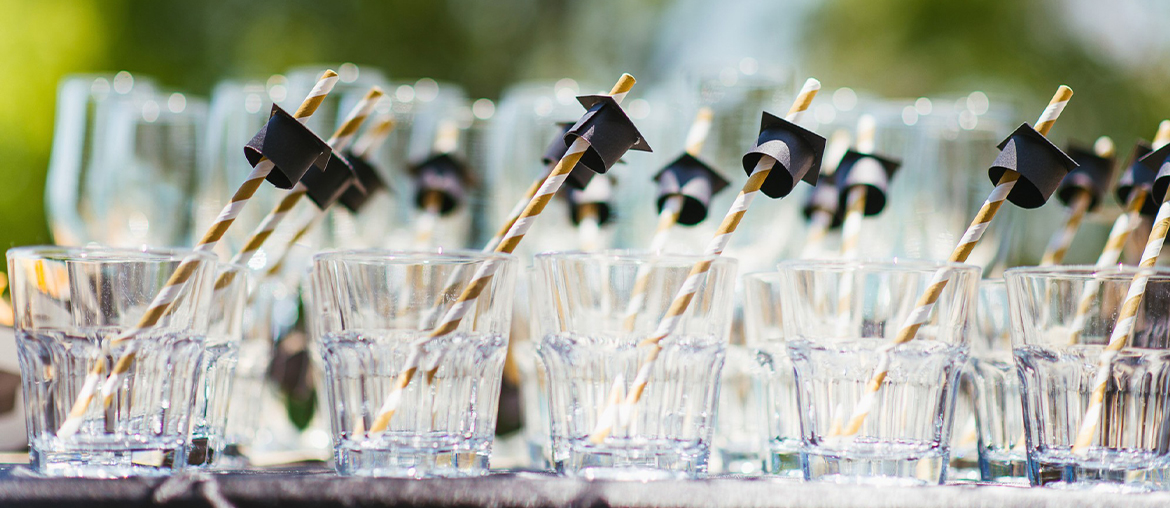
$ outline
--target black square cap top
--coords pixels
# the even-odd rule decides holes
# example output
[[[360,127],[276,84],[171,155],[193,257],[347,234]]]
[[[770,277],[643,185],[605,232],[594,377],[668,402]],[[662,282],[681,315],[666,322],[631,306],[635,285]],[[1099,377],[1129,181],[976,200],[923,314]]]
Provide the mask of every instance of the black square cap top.
[[[766,195],[773,198],[780,198],[789,194],[795,186],[796,182],[800,180],[815,186],[819,177],[820,168],[827,140],[815,133],[777,116],[763,111],[760,132],[755,146],[743,156],[742,161],[745,172],[750,176],[763,156],[771,157],[782,170],[773,169],[765,180],[761,190]]]
[[[843,211],[846,207],[849,192],[856,187],[864,187],[866,191],[866,197],[864,215],[869,216],[875,215],[881,212],[886,204],[889,184],[894,174],[900,166],[900,161],[895,159],[875,154],[866,154],[851,150],[847,150],[838,166],[834,175],[839,196],[839,203],[838,208]]]
[[[1004,173],[1009,170],[1018,172],[1020,177],[1007,196],[1007,200],[1022,208],[1029,209],[1042,206],[1055,191],[1068,172],[1076,168],[1077,163],[1028,123],[1024,123],[997,146],[1001,151],[988,171],[990,180],[996,185]]]
[[[801,211],[807,220],[811,219],[818,210],[830,214],[832,218],[829,225],[830,229],[839,228],[844,222],[844,213],[840,206],[839,191],[834,181],[826,178],[811,189]]]
[[[361,188],[355,185],[348,188],[344,191],[339,199],[342,205],[351,211],[356,213],[360,211],[372,195],[380,191],[389,189],[389,186],[373,165],[363,158],[351,153],[347,153],[347,158],[353,169]]]
[[[588,142],[589,146],[580,158],[580,164],[596,173],[605,174],[629,150],[652,151],[642,135],[617,102],[609,95],[587,95],[577,97],[578,101],[587,109],[586,113],[564,134],[565,145],[570,145],[580,138]]]
[[[559,133],[549,144],[541,160],[546,165],[554,164],[559,161],[567,151],[569,146],[565,141],[565,136],[574,124],[570,122],[557,122]],[[571,171],[567,179],[567,183],[573,188],[583,189],[589,182],[592,177],[595,173],[587,168],[580,161]]]
[[[274,168],[265,179],[280,189],[291,189],[313,166],[326,167],[332,151],[328,144],[290,114],[274,104],[267,122],[253,138],[244,147],[245,157],[254,168],[264,157],[272,161]]]
[[[1090,198],[1089,211],[1096,209],[1112,182],[1115,164],[1114,157],[1100,157],[1093,150],[1071,144],[1067,148],[1068,155],[1078,164],[1077,168],[1068,173],[1061,182],[1056,194],[1058,198],[1065,206],[1070,206],[1075,196],[1081,192],[1087,192]]]
[[[1151,145],[1143,140],[1138,140],[1132,150],[1129,164],[1120,177],[1117,187],[1116,194],[1120,203],[1128,203],[1131,194],[1134,189],[1143,188],[1147,194],[1151,192],[1158,168],[1151,168],[1142,163],[1141,159],[1152,151]],[[1142,215],[1151,216],[1156,215],[1159,204],[1147,195],[1140,212]]]
[[[425,207],[427,194],[433,192],[440,196],[440,214],[445,215],[455,210],[463,200],[466,194],[466,186],[471,184],[471,177],[468,167],[451,153],[438,153],[420,163],[410,167],[410,172],[415,178],[416,183],[415,202],[419,208]]]
[[[1152,188],[1150,197],[1157,208],[1163,201],[1170,183],[1170,142],[1142,157],[1139,161],[1142,165],[1156,172]]]
[[[729,182],[709,165],[700,159],[688,153],[684,153],[653,177],[659,183],[657,202],[658,212],[662,213],[668,199],[676,196],[681,197],[683,201],[678,213],[677,223],[688,226],[697,224],[705,220],[709,210],[709,205],[713,196],[728,186]]]
[[[307,195],[322,211],[330,206],[350,187],[357,187],[361,193],[365,190],[360,184],[353,168],[348,160],[340,154],[333,154],[323,171],[315,166],[302,177],[301,181],[307,188]]]

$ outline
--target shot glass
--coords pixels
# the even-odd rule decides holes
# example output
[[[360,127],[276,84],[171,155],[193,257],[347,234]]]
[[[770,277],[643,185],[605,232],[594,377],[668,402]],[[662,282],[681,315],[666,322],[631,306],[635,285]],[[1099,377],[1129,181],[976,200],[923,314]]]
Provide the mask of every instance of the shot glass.
[[[801,431],[801,457],[806,480],[885,485],[939,484],[945,481],[949,462],[954,403],[960,375],[968,357],[967,333],[974,307],[979,268],[970,265],[900,260],[864,261],[794,261],[782,263],[784,329],[796,379]],[[946,280],[934,306],[926,312],[918,311],[918,301],[930,285]],[[907,322],[921,323],[912,339],[896,346],[894,341]]]
[[[1028,473],[1031,484],[1077,488],[1086,487],[1120,491],[1166,489],[1170,455],[1170,351],[1170,270],[1122,267],[1100,268],[1084,266],[1016,268],[1005,272],[1010,309],[1013,351],[1021,383],[1024,423],[1027,439]],[[1107,348],[1135,277],[1146,281],[1131,332],[1118,349]],[[1086,446],[1075,446],[1081,433],[1091,437]]]
[[[184,465],[202,351],[207,329],[216,259],[210,254],[178,250],[129,250],[101,248],[27,247],[7,251],[16,317],[16,328],[32,469],[46,476],[114,477],[167,475]],[[172,304],[147,327],[142,321],[150,305],[182,262],[191,268],[187,281],[174,287]],[[130,367],[109,384],[104,381],[120,360]],[[87,385],[95,390],[91,400],[79,396]],[[69,419],[73,407],[84,408],[77,419]],[[66,430],[78,422],[76,433]]]
[[[418,478],[486,475],[496,426],[498,402],[510,326],[516,262],[510,255],[464,251],[416,252],[361,250],[326,252],[314,257],[312,289],[313,328],[322,356],[336,467],[342,475],[385,476]],[[459,300],[460,295],[475,279],[482,290],[474,300]],[[384,419],[393,399],[398,402],[384,431],[379,432],[375,424]],[[430,338],[434,329],[456,322],[452,332]],[[412,372],[409,384],[396,384],[407,371]],[[463,309],[466,313],[458,322],[448,318]],[[485,281],[479,274],[494,268],[494,275]]]
[[[979,285],[978,300],[968,373],[972,382],[978,444],[978,458],[981,481],[1015,485],[1027,484],[1026,465],[1027,456],[1026,451],[1020,385],[1011,348],[1009,311],[1006,286],[1002,279],[984,279]]]
[[[700,281],[687,310],[680,315],[677,328],[658,343],[660,350],[645,341],[652,338],[691,268],[701,257],[611,251],[595,253],[550,253],[536,256],[536,266],[544,283],[531,294],[540,340],[537,350],[548,378],[553,465],[564,475],[588,478],[639,479],[692,478],[706,476],[717,403],[719,381],[730,330],[736,261],[728,258],[718,258]],[[629,396],[640,371],[649,375],[640,396]],[[655,351],[658,358],[652,363],[645,363]]]
[[[226,444],[227,421],[235,387],[235,376],[243,334],[243,320],[248,292],[249,271],[245,266],[221,263],[218,268],[210,310],[209,325],[200,366],[188,450],[188,466],[219,466]]]
[[[800,457],[800,428],[799,411],[793,366],[788,354],[784,335],[781,300],[781,273],[773,271],[749,274],[744,277],[744,314],[745,336],[748,347],[753,349],[761,377],[760,411],[761,424],[765,426],[766,457],[765,470],[772,475],[794,478],[803,478]]]

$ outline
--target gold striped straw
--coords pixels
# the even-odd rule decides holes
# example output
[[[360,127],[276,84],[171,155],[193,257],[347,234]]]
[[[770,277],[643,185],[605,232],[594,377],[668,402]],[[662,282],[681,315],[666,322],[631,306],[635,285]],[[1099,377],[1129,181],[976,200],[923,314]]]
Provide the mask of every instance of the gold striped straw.
[[[1099,268],[1109,267],[1118,263],[1130,235],[1141,223],[1141,211],[1148,196],[1147,188],[1139,185],[1132,189],[1128,198],[1124,213],[1118,217],[1113,226],[1104,248],[1095,266]],[[1091,280],[1086,286],[1077,307],[1077,312],[1070,326],[1069,344],[1077,344],[1084,327],[1093,303],[1101,286],[1098,280]],[[1162,120],[1152,145],[1154,151],[1170,142],[1170,120]]]
[[[940,295],[949,281],[951,270],[944,267],[936,271],[925,292],[916,303],[916,307],[907,317],[894,340],[876,349],[880,359],[874,374],[867,383],[865,393],[853,410],[853,414],[843,430],[834,425],[830,430],[829,437],[852,436],[858,433],[876,400],[876,396],[888,372],[891,353],[895,347],[913,339],[922,325],[926,323]],[[1006,169],[998,182],[954,249],[948,261],[958,263],[965,262],[1019,178],[1019,173]],[[1037,121],[1036,130],[1042,135],[1046,135],[1061,113],[1073,94],[1071,88],[1061,85]]]
[[[226,233],[247,202],[255,193],[275,166],[271,161],[263,157],[256,165],[208,230],[196,245],[195,250],[201,252],[211,252]],[[195,259],[189,258],[181,262],[151,303],[144,315],[135,326],[120,334],[111,341],[115,344],[124,341],[153,326],[163,317],[180,293],[187,280],[193,275],[198,265]],[[98,359],[87,375],[67,418],[56,434],[60,437],[69,437],[78,431],[97,389],[100,377],[105,371],[105,362]],[[337,82],[338,76],[336,72],[327,69],[293,116],[303,123],[314,113]],[[118,368],[128,368],[134,354],[131,349],[117,363]]]
[[[801,258],[809,258],[821,251],[824,241],[833,222],[834,214],[822,208],[817,207],[809,218],[809,224],[801,254]],[[823,160],[821,176],[822,180],[834,176],[837,166],[850,144],[850,132],[846,129],[838,129],[830,136]]]
[[[432,244],[436,225],[439,219],[442,196],[434,191],[423,194],[423,210],[416,222],[415,249],[428,249]],[[456,151],[459,135],[459,128],[456,122],[450,119],[446,119],[440,123],[433,146],[433,154],[448,154]]]
[[[375,420],[369,428],[369,435],[377,435],[385,431],[401,402],[402,394],[417,372],[425,346],[431,341],[455,331],[463,318],[475,305],[477,298],[486,288],[499,267],[498,260],[490,259],[478,267],[471,280],[443,317],[439,325],[426,336],[414,342],[393,389],[384,402]],[[512,253],[519,244],[536,219],[559,189],[590,145],[582,137],[578,137],[559,160],[508,232],[494,250],[499,253]],[[624,74],[610,91],[610,95],[619,105],[636,82],[632,75]]]
[[[384,114],[375,119],[375,123],[368,128],[366,132],[354,144],[353,154],[358,157],[365,158],[375,152],[388,137],[396,125],[391,114]],[[288,239],[274,262],[265,272],[264,278],[274,277],[282,272],[284,264],[291,252],[294,245],[298,242],[320,222],[327,214],[331,208],[318,210],[313,217],[297,230],[295,234]]]
[[[842,238],[841,253],[843,259],[852,259],[857,257],[857,250],[859,245],[862,222],[866,205],[866,187],[859,185],[851,189],[847,196],[846,212],[842,228]],[[875,147],[875,141],[876,121],[872,115],[866,114],[859,117],[856,147],[857,152],[861,154],[872,154]]]
[[[1081,189],[1072,198],[1063,226],[1052,236],[1040,263],[1041,267],[1061,264],[1079,228],[1091,202],[1091,197],[1087,191]],[[1112,157],[1115,149],[1113,141],[1107,136],[1100,136],[1094,144],[1094,151],[1097,156],[1104,158]]]
[[[715,234],[706,247],[702,259],[693,265],[684,283],[676,292],[668,309],[651,337],[641,342],[640,346],[646,345],[652,348],[640,364],[631,388],[617,411],[607,409],[600,414],[610,416],[598,422],[590,437],[592,442],[600,444],[607,438],[614,428],[614,412],[620,424],[624,424],[633,407],[637,404],[649,380],[657,358],[662,348],[660,342],[675,331],[714,261],[720,256],[776,162],[772,157],[762,156],[725,216]],[[786,120],[795,123],[807,109],[821,86],[819,81],[810,77],[805,83],[786,116]]]
[[[1100,356],[1099,363],[1089,404],[1081,421],[1081,425],[1072,448],[1073,453],[1085,455],[1093,439],[1100,419],[1105,391],[1112,372],[1112,361],[1120,350],[1125,347],[1134,330],[1136,319],[1148,280],[1148,271],[1139,271],[1129,288],[1111,336]],[[1152,268],[1156,264],[1170,227],[1170,192],[1167,192],[1160,205],[1138,267],[1139,270]],[[1164,129],[1160,125],[1159,138],[1154,143],[1165,146],[1166,140],[1162,134]]]
[[[660,254],[668,243],[670,230],[676,225],[683,203],[683,196],[675,195],[667,198],[659,215],[656,229],[648,250],[652,254]],[[644,305],[652,271],[649,264],[639,267],[635,275],[635,281],[623,321],[623,330],[633,332],[639,314]],[[698,157],[708,137],[713,119],[713,110],[705,105],[698,112],[688,132],[685,152],[693,157]]]

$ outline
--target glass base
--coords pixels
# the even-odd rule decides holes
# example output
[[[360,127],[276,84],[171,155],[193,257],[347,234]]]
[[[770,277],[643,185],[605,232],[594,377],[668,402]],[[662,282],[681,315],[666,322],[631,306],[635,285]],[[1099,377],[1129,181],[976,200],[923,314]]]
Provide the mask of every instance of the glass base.
[[[720,473],[740,475],[758,475],[765,471],[766,460],[757,451],[753,450],[719,449],[718,453],[721,466]]]
[[[1029,485],[1027,473],[1027,459],[1008,452],[997,452],[993,450],[981,450],[979,457],[979,467],[980,479],[985,482],[1016,486],[1025,486]]]
[[[775,476],[790,478],[803,478],[803,472],[801,456],[797,443],[791,442],[795,440],[785,440],[781,442],[773,441],[770,445],[770,452],[766,466],[766,470],[768,474]]]
[[[491,440],[461,440],[457,447],[449,443],[438,443],[431,440],[418,439],[413,442],[399,438],[389,443],[385,440],[369,441],[365,440],[344,442],[335,449],[335,467],[339,475],[409,478],[462,477],[484,476],[489,473],[491,446]]]
[[[1121,493],[1166,490],[1170,485],[1170,467],[1164,460],[1149,460],[1142,463],[1133,463],[1129,461],[1087,461],[1076,463],[1067,460],[1040,460],[1028,461],[1028,476],[1032,485],[1076,490],[1089,490]]]
[[[551,461],[549,458],[549,452],[544,444],[540,442],[536,442],[532,440],[527,440],[526,445],[529,462],[528,468],[533,470],[544,471],[548,471],[553,469]]]
[[[945,452],[932,450],[918,454],[893,458],[888,455],[883,456],[842,453],[824,453],[806,452],[801,455],[805,479],[811,481],[882,486],[898,486],[939,485],[945,480],[949,458]]]
[[[184,460],[175,461],[175,457],[187,457],[186,447],[152,446],[137,446],[106,450],[92,449],[81,451],[45,451],[33,447],[29,454],[29,464],[32,470],[41,475],[52,477],[98,478],[154,477],[169,476],[184,466]]]
[[[709,449],[707,445],[691,441],[685,442],[617,439],[610,437],[601,445],[594,445],[586,438],[572,441],[567,448],[567,458],[556,462],[556,471],[567,476],[591,479],[630,480],[639,481],[700,478],[707,476]]]

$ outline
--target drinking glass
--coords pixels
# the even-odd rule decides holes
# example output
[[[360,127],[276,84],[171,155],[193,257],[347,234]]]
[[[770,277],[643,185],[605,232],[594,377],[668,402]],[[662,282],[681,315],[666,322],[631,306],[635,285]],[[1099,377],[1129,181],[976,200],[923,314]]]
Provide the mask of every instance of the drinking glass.
[[[646,479],[699,477],[706,475],[718,394],[718,384],[730,331],[736,261],[727,257],[715,260],[706,276],[702,277],[688,309],[680,315],[677,328],[659,342],[656,363],[642,365],[655,348],[648,343],[690,270],[702,257],[609,251],[596,253],[564,252],[537,255],[536,264],[543,283],[532,292],[540,339],[537,350],[547,374],[553,460],[559,473],[586,478]],[[649,377],[639,400],[623,402],[640,372],[647,368]]]
[[[510,255],[464,251],[416,252],[361,250],[327,252],[315,256],[311,304],[313,329],[321,350],[337,472],[346,475],[421,477],[486,475],[497,418],[497,407],[509,331],[516,262]],[[429,333],[442,323],[461,291],[471,283],[477,271],[493,267],[497,269],[453,332],[428,340]],[[385,432],[369,432],[388,398],[400,396],[400,402]],[[419,360],[412,381],[400,392],[395,391],[396,381],[410,358]]]
[[[167,475],[183,466],[199,368],[207,330],[216,260],[209,254],[178,250],[129,250],[102,248],[25,247],[8,250],[8,264],[17,319],[16,323],[32,469],[46,476],[122,477]],[[181,261],[193,267],[169,308],[152,326],[140,327],[136,325]],[[59,435],[84,384],[98,382],[98,393],[89,403],[77,433]],[[105,374],[132,351],[130,367],[113,386],[108,405],[100,394]],[[87,378],[96,363],[102,366],[101,375]]]
[[[1020,384],[1011,350],[1010,323],[1007,290],[1003,279],[986,279],[980,282],[972,347],[972,357],[969,370],[972,382],[977,426],[979,471],[982,481],[1008,484],[1026,484],[1026,452]]]
[[[188,464],[194,466],[205,466],[218,465],[226,444],[226,430],[228,415],[236,386],[234,382],[243,334],[243,320],[248,290],[249,273],[247,268],[241,265],[222,263],[218,266],[216,286],[213,291],[209,328],[200,365],[188,452]]]
[[[806,480],[874,484],[939,484],[945,480],[950,451],[953,409],[959,379],[968,355],[967,335],[980,269],[971,265],[893,259],[866,261],[793,261],[781,263],[784,330],[795,371],[801,428],[801,456]],[[917,307],[918,298],[937,280],[948,281],[911,341],[896,345],[893,341]],[[876,376],[878,391],[867,398],[868,386]]]
[[[744,314],[745,336],[748,345],[755,348],[758,364],[762,371],[762,392],[759,402],[762,421],[765,426],[766,456],[765,469],[769,474],[795,478],[803,477],[800,459],[800,420],[798,416],[797,393],[792,363],[788,355],[783,326],[781,298],[781,274],[777,271],[748,274],[744,278]]]
[[[1028,475],[1032,484],[1077,488],[1087,487],[1122,491],[1164,489],[1170,452],[1170,413],[1165,402],[1170,399],[1170,323],[1170,270],[1124,267],[1062,266],[1019,268],[1006,271],[1013,351],[1021,384],[1024,425],[1027,439]],[[1147,280],[1130,336],[1118,350],[1106,349],[1135,276]],[[1095,390],[1103,388],[1100,410],[1088,414]],[[1081,432],[1091,436],[1086,447],[1074,447]]]

